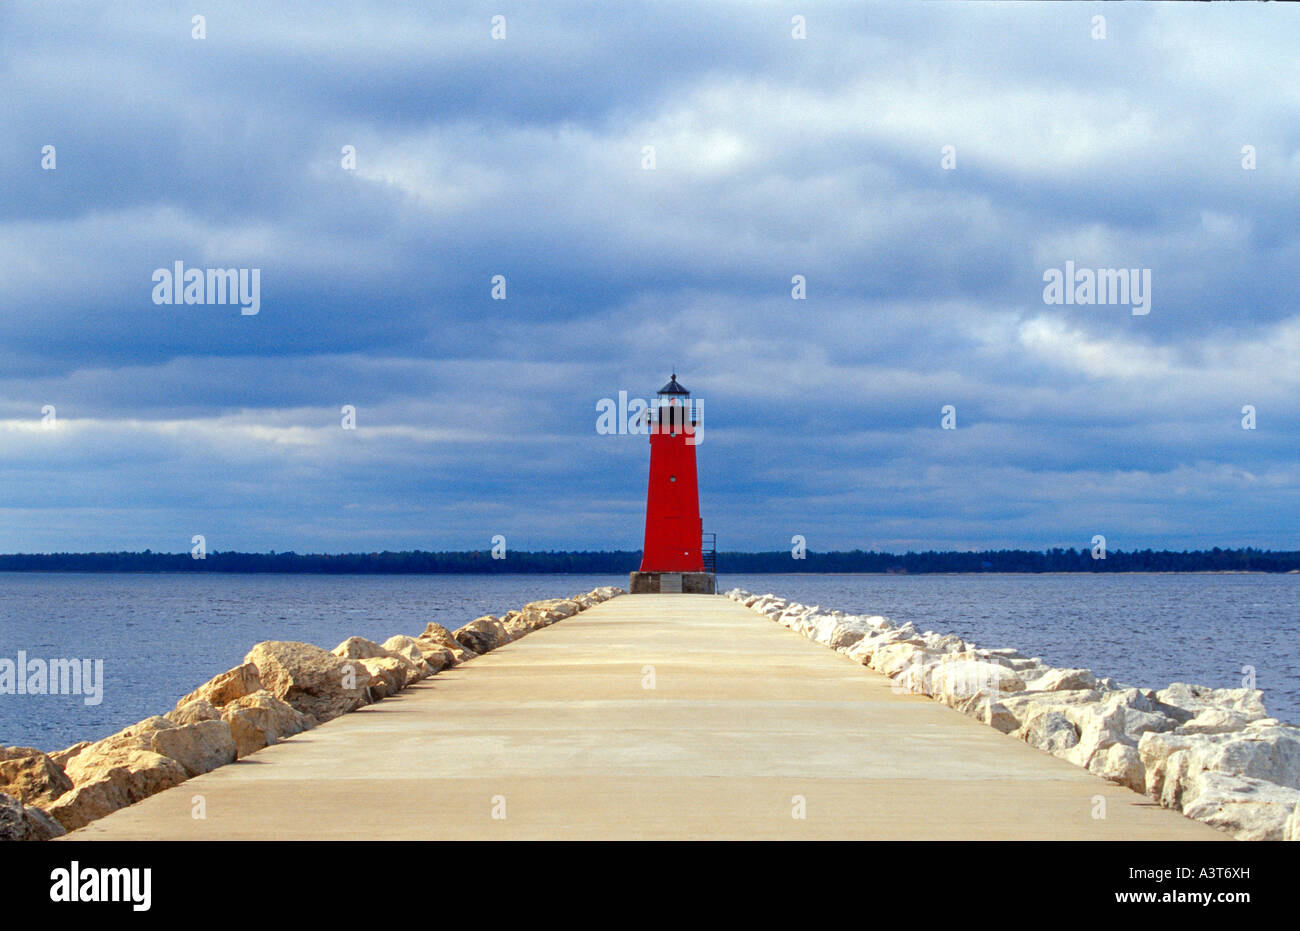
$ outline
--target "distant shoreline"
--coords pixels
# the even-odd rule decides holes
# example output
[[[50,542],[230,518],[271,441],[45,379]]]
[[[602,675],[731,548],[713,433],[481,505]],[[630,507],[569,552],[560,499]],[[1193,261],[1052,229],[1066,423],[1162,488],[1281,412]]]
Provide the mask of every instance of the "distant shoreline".
[[[200,559],[188,553],[145,552],[0,554],[0,572],[353,575],[526,574],[565,575],[625,575],[639,567],[641,555],[638,551],[511,552],[495,559],[490,551],[417,551],[328,554],[208,552]],[[806,552],[795,558],[790,551],[717,553],[718,575],[797,574],[824,575],[1037,574],[1155,574],[1178,573],[1221,574],[1300,574],[1300,552],[1249,548],[1194,551],[1109,551],[1100,559],[1087,550],[1053,548],[1045,551],[1019,550],[886,553],[870,551]]]
[[[510,572],[482,572],[460,571],[417,572],[351,571],[321,572],[297,570],[225,570],[193,571],[154,569],[18,569],[0,568],[0,574],[31,575],[142,575],[177,576],[223,575],[252,576],[386,576],[399,577],[422,576],[483,576],[496,577],[527,576],[592,576],[625,574],[591,570],[529,570]],[[818,577],[841,577],[1008,576],[1083,576],[1238,575],[1261,576],[1300,575],[1300,570],[1275,571],[1261,570],[1123,570],[1099,572],[1073,571],[992,570],[986,571],[938,571],[907,573],[876,571],[731,571],[723,570],[718,573],[719,579],[732,576],[791,575]]]

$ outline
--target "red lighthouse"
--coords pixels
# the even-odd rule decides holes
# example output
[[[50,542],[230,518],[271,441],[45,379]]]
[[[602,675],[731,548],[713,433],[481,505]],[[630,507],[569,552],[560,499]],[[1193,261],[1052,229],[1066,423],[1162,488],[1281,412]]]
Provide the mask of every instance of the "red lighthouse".
[[[705,549],[700,515],[695,448],[699,442],[700,404],[691,402],[689,391],[680,384],[674,372],[669,382],[658,393],[657,403],[646,415],[649,427],[650,459],[643,557],[639,571],[631,573],[630,588],[632,592],[674,592],[715,593],[714,549]]]

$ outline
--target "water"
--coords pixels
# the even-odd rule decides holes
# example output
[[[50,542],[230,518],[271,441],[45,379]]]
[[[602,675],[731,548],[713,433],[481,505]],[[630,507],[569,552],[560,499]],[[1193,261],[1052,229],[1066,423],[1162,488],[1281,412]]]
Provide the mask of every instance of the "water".
[[[1243,667],[1254,667],[1256,687],[1264,691],[1265,704],[1271,715],[1289,723],[1300,723],[1300,575],[1153,573],[1149,574],[833,575],[829,574],[739,575],[719,579],[720,587],[775,593],[798,602],[853,613],[881,614],[899,623],[912,621],[920,629],[955,634],[982,647],[1013,647],[1056,666],[1087,668],[1132,686],[1160,689],[1174,681],[1233,688],[1243,686]]]
[[[296,639],[330,649],[351,635],[382,642],[395,634],[418,635],[431,620],[453,629],[482,614],[502,614],[532,600],[576,594],[603,585],[628,585],[626,576],[551,575],[321,576],[308,575],[0,573],[0,656],[16,661],[19,649],[31,657],[104,659],[103,703],[88,707],[81,696],[0,695],[0,745],[34,746],[48,752],[80,741],[98,739],[148,716],[169,711],[178,699],[211,677],[240,663],[254,642]]]
[[[382,641],[395,633],[418,634],[430,620],[452,628],[484,613],[499,614],[532,600],[573,594],[607,584],[626,586],[626,577],[585,575],[363,576],[0,573],[0,655],[104,659],[105,681],[103,703],[87,707],[80,696],[0,695],[0,744],[55,750],[84,739],[97,739],[152,714],[162,713],[201,682],[239,663],[253,643],[269,639],[303,640],[329,649],[352,634]],[[1300,668],[1296,647],[1300,632],[1300,576],[1222,575],[906,575],[724,575],[719,583],[856,613],[878,613],[928,629],[955,633],[982,646],[1013,646],[1057,665],[1086,667],[1134,685],[1158,688],[1178,679],[1216,686],[1240,686],[1243,665],[1253,666],[1271,712],[1284,720],[1300,721]]]

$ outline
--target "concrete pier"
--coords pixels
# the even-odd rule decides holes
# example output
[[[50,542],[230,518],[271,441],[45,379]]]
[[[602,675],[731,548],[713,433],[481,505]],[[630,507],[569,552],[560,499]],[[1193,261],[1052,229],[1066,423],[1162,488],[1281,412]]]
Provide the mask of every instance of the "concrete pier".
[[[68,839],[658,839],[723,838],[919,840],[932,839],[1228,839],[1224,835],[930,700],[892,692],[890,680],[721,596],[672,594],[621,596],[413,686],[399,694],[128,807],[68,835]],[[194,818],[199,796],[207,817]]]

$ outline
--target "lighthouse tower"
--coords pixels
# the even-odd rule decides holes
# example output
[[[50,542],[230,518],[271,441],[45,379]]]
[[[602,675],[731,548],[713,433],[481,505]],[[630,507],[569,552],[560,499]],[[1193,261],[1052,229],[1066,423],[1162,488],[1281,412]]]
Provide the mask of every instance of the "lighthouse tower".
[[[715,593],[714,548],[705,549],[700,515],[695,448],[698,443],[699,405],[691,402],[689,391],[679,383],[674,372],[669,382],[658,392],[658,402],[646,415],[649,425],[650,460],[643,557],[639,571],[630,574],[631,593],[662,592]]]

